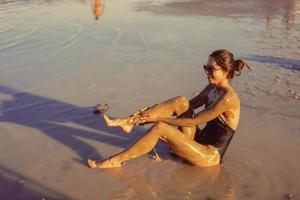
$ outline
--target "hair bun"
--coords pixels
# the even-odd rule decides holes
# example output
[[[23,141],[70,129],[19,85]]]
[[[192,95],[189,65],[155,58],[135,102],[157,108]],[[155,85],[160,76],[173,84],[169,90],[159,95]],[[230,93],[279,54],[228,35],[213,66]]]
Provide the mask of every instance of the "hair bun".
[[[235,72],[236,70],[235,76],[239,76],[240,75],[243,68],[246,67],[250,70],[251,70],[251,69],[247,63],[242,60],[238,59],[239,60],[235,60],[234,67]]]

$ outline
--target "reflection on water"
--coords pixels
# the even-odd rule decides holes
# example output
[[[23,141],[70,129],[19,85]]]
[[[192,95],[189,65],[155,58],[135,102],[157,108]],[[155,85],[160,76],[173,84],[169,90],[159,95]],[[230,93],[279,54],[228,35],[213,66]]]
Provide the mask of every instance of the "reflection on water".
[[[99,16],[101,16],[103,12],[104,8],[104,5],[102,1],[100,0],[95,0],[94,6],[93,8],[93,12],[95,16],[95,20],[98,20],[99,18]]]
[[[163,165],[156,165],[154,170],[149,168],[138,171],[126,168],[122,169],[111,169],[106,172],[113,176],[118,180],[124,183],[125,186],[112,192],[109,198],[113,200],[118,199],[214,199],[235,200],[235,192],[233,180],[227,170],[223,167],[218,166],[216,167],[202,169],[194,166],[182,165],[181,166],[164,168]],[[164,176],[160,175],[164,173]]]
[[[87,6],[90,6],[93,13],[95,17],[95,20],[98,20],[101,15],[103,14],[104,10],[104,1],[100,0],[94,0],[92,3],[92,0],[81,0],[82,3]]]

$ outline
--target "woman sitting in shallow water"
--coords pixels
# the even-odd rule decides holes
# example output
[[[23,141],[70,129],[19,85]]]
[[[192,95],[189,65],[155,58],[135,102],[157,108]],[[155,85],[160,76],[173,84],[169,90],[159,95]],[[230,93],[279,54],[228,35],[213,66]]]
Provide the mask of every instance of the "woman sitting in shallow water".
[[[101,112],[105,122],[109,126],[120,126],[125,132],[129,133],[135,125],[150,123],[155,123],[143,136],[138,139],[127,149],[100,162],[88,160],[88,163],[91,168],[105,168],[120,167],[124,161],[130,160],[145,154],[152,150],[160,139],[167,144],[173,153],[199,167],[209,167],[219,164],[237,128],[240,116],[240,103],[239,98],[235,91],[230,84],[231,80],[236,76],[240,75],[244,65],[250,69],[244,61],[234,59],[233,54],[226,50],[216,50],[209,56],[207,64],[203,66],[207,76],[209,84],[203,89],[199,95],[189,101],[187,98],[182,96],[176,97],[150,107],[145,108],[135,113],[128,118],[120,119],[111,119],[103,112]],[[205,104],[205,108],[196,115],[193,111],[201,106]],[[202,130],[198,130],[197,125],[206,123],[206,125]],[[171,117],[176,115],[176,119]]]

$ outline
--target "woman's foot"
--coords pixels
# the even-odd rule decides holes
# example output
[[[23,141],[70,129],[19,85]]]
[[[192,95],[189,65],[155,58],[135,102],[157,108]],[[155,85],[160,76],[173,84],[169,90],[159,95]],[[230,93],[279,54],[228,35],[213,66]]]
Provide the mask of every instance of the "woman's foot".
[[[88,164],[90,168],[97,168],[96,161],[90,160],[88,158]]]
[[[104,120],[106,125],[109,126],[117,126],[121,128],[124,132],[129,133],[131,132],[134,126],[131,121],[132,121],[131,118],[123,119],[110,119],[106,114],[102,114]]]
[[[109,126],[119,126],[124,132],[129,133],[131,132],[134,126],[131,122],[132,122],[132,120],[131,118],[123,119],[111,119],[104,113],[106,113],[108,109],[108,105],[106,104],[99,104],[94,107],[94,113],[97,114],[101,114],[103,118],[106,125]]]
[[[96,161],[90,160],[88,160],[88,164],[90,168],[108,168],[121,167],[121,163],[112,162],[112,160],[111,159],[107,159],[107,160],[102,161],[104,162],[96,163]]]
[[[123,125],[125,126],[120,126],[120,127],[124,132],[129,133],[131,132],[134,126],[132,125],[127,125],[129,126]]]

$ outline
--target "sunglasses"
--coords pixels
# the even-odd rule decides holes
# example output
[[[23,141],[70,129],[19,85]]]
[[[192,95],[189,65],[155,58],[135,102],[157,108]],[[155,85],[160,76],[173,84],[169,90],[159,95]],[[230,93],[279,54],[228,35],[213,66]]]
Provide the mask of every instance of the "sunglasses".
[[[203,68],[206,74],[208,75],[212,75],[213,73],[213,71],[222,70],[220,67],[220,69],[216,69],[208,65],[203,65]]]

